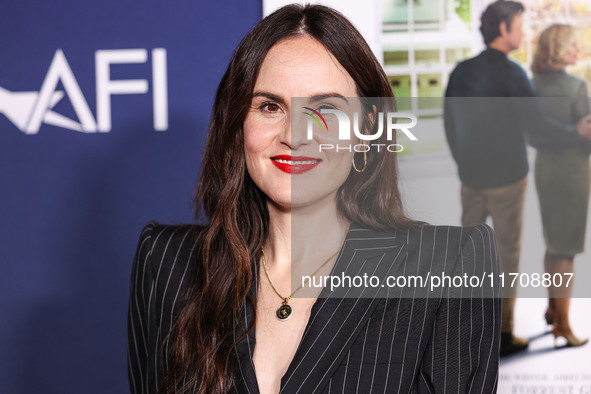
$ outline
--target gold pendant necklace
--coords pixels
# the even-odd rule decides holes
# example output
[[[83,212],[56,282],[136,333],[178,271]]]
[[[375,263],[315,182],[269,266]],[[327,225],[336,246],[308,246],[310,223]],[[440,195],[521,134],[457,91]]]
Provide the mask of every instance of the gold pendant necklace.
[[[261,245],[262,260],[264,268],[265,273],[270,284],[273,289],[278,296],[283,300],[282,304],[276,311],[276,315],[278,319],[283,321],[289,319],[293,312],[293,308],[289,305],[289,301],[293,296],[302,286],[301,284],[293,293],[287,297],[282,296],[278,291],[271,279],[268,272],[264,250],[264,249]],[[342,245],[338,250],[325,261],[311,276],[311,277],[315,276],[318,271],[322,268],[340,252],[342,248]]]

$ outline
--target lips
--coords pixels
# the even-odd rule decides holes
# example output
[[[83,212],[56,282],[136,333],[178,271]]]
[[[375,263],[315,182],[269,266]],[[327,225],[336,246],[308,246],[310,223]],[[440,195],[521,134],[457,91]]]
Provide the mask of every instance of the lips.
[[[281,170],[287,173],[294,174],[299,174],[304,173],[311,170],[317,166],[322,161],[319,159],[310,157],[302,156],[278,155],[270,158],[274,165]]]

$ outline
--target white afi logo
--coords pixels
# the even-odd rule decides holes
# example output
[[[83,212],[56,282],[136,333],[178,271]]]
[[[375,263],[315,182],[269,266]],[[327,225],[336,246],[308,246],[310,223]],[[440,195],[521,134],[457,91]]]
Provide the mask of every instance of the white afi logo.
[[[17,127],[26,134],[37,134],[42,123],[86,133],[107,132],[111,131],[111,96],[125,94],[144,94],[148,92],[148,83],[146,79],[110,80],[110,65],[115,64],[146,63],[148,56],[147,49],[101,50],[95,52],[96,91],[97,115],[95,119],[62,50],[57,49],[39,92],[11,92],[0,87],[0,111]],[[152,49],[152,74],[153,120],[154,130],[165,131],[168,127],[168,107],[167,84],[166,50],[162,48]],[[79,122],[51,110],[62,98],[68,96]],[[55,89],[61,80],[64,91]]]

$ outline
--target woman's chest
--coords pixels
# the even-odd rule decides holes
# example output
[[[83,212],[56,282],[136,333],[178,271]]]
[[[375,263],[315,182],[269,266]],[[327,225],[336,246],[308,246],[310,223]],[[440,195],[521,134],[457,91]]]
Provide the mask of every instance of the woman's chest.
[[[253,362],[258,383],[261,394],[278,392],[281,385],[281,379],[288,369],[298,348],[309,320],[311,309],[316,299],[291,299],[289,303],[293,312],[287,320],[280,320],[276,313],[282,302],[277,295],[270,294],[259,294],[256,317],[256,343],[253,355]]]
[[[281,303],[278,298],[266,314],[257,306],[255,341],[250,341],[253,370],[245,370],[242,379],[250,380],[249,388],[257,387],[262,394],[283,392],[289,392],[295,388],[305,388],[311,392],[351,392],[368,385],[387,390],[394,388],[402,392],[409,392],[414,383],[425,348],[432,334],[433,319],[437,303],[421,300],[384,299],[377,301],[377,308],[373,308],[371,300],[338,300],[323,302],[313,308],[309,322],[293,320],[279,321],[273,313]],[[294,316],[303,309],[294,304]],[[237,392],[247,392],[240,382]]]

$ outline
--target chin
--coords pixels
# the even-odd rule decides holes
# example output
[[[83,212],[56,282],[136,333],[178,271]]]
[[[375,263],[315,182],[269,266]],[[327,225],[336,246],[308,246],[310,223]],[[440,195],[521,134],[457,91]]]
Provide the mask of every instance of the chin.
[[[290,209],[292,205],[292,200],[291,193],[283,195],[267,195],[268,201],[273,205],[283,210],[286,209]]]
[[[314,206],[319,209],[323,209],[328,206],[336,206],[336,190],[319,190],[319,187],[312,190],[308,189],[302,189],[292,192],[292,207],[295,208],[310,207]]]

